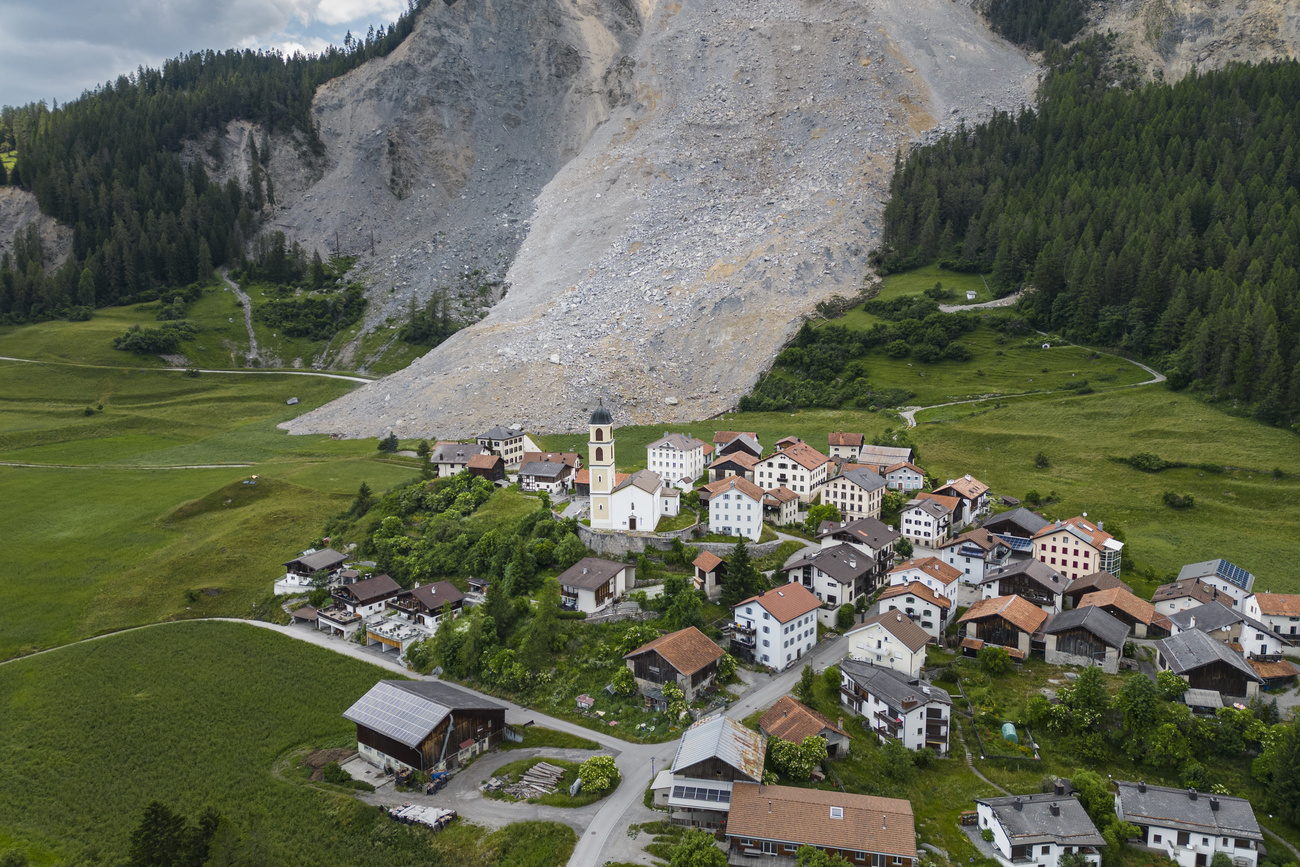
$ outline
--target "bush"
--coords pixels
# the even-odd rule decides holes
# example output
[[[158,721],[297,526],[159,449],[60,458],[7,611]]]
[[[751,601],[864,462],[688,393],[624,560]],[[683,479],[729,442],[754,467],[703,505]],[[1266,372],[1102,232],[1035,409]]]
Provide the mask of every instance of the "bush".
[[[1041,451],[1035,456],[1035,467],[1038,469],[1045,469],[1051,467],[1050,459]]]
[[[845,631],[853,627],[856,617],[856,612],[853,604],[844,604],[838,609],[836,617],[836,626],[841,631]]]
[[[589,758],[583,762],[579,769],[579,776],[582,781],[582,791],[592,794],[602,793],[612,790],[619,784],[620,776],[614,758],[608,755],[597,755]]]
[[[980,667],[991,676],[1001,676],[1007,674],[1011,668],[1010,656],[1006,648],[986,645],[979,650],[977,657]]]
[[[1195,502],[1193,494],[1181,494],[1171,491],[1165,491],[1162,495],[1162,500],[1165,505],[1177,510],[1186,510],[1192,508]]]
[[[900,359],[907,357],[911,353],[911,348],[907,341],[899,339],[888,344],[884,347],[884,351],[889,358]]]
[[[393,432],[379,441],[377,447],[378,451],[385,453],[394,453],[398,451],[399,447],[399,441]]]
[[[994,839],[994,834],[991,828],[985,828],[981,830],[981,839],[987,842],[992,842]]]
[[[322,777],[324,781],[333,784],[344,784],[352,779],[350,775],[345,771],[341,767],[338,762],[331,762],[322,767]]]
[[[191,323],[185,321],[165,322],[160,328],[142,328],[138,325],[132,325],[125,334],[113,340],[112,344],[115,349],[143,354],[169,354],[177,352],[181,341],[197,333],[199,329]]]

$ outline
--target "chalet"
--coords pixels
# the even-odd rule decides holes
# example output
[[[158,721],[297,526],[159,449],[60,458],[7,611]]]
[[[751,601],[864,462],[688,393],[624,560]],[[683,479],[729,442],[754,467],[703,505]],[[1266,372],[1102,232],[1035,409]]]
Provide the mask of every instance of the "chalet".
[[[784,486],[798,494],[801,502],[808,505],[828,478],[831,464],[830,459],[806,443],[799,441],[782,445],[783,441],[778,443],[778,450],[772,455],[759,461],[755,467],[755,483],[765,488]]]
[[[920,676],[926,657],[926,646],[933,639],[922,628],[901,612],[886,610],[866,619],[863,623],[849,631],[845,636],[848,641],[847,658],[871,663],[877,667],[893,669],[914,678]]]
[[[695,482],[704,472],[706,464],[706,455],[711,455],[714,447],[688,435],[677,433],[665,433],[663,437],[647,445],[647,468],[657,473],[663,478],[687,491],[691,489]]]
[[[397,597],[402,591],[401,586],[387,574],[380,574],[354,584],[340,586],[334,589],[331,594],[337,606],[363,618],[384,611],[389,601]]]
[[[828,758],[834,759],[847,756],[851,739],[843,729],[843,718],[837,724],[788,695],[779,699],[758,721],[759,729],[764,735],[793,743],[801,743],[808,737],[820,737],[826,742]]]
[[[985,644],[1004,647],[1014,659],[1023,660],[1030,653],[1032,638],[1042,627],[1049,615],[1033,603],[1018,596],[1011,595],[977,600],[958,621],[961,626],[959,633],[963,635],[962,647],[966,655],[974,656]]]
[[[1228,795],[1203,794],[1193,789],[1180,789],[1148,785],[1144,782],[1116,781],[1115,812],[1118,819],[1136,826],[1142,835],[1135,845],[1164,855],[1182,867],[1206,867],[1219,852],[1228,855],[1235,867],[1258,867],[1264,838],[1249,801]]]
[[[718,456],[733,454],[744,452],[749,454],[755,458],[761,458],[763,450],[756,433],[751,432],[720,431],[715,433],[713,443]]]
[[[669,772],[667,805],[672,823],[697,828],[716,829],[726,824],[734,786],[739,783],[758,782],[762,777],[766,743],[765,737],[720,714],[697,721],[683,732]]]
[[[1129,631],[1129,626],[1100,607],[1086,606],[1054,615],[1043,629],[1045,640],[1044,660],[1050,664],[1097,666],[1110,675],[1117,673]]]
[[[563,606],[567,609],[592,613],[607,606],[634,586],[634,569],[626,564],[590,557],[579,561],[558,576]]]
[[[1134,592],[1132,588],[1108,572],[1095,572],[1070,581],[1064,593],[1064,603],[1067,608],[1078,607],[1081,599],[1084,595],[1095,592],[1120,588],[1130,593]]]
[[[857,463],[872,469],[879,474],[889,467],[901,463],[910,463],[915,460],[913,450],[905,447],[879,446],[864,443],[857,458]]]
[[[846,659],[840,663],[841,681],[840,699],[842,704],[862,716],[870,729],[879,735],[898,741],[910,750],[931,749],[940,757],[947,756],[949,748],[949,728],[952,703],[950,694],[929,682],[905,673],[859,661]]]
[[[918,491],[924,487],[925,481],[925,475],[923,470],[910,462],[899,462],[883,469],[880,474],[884,479],[888,489],[907,492]]]
[[[982,523],[982,528],[997,536],[1010,536],[1021,539],[1029,540],[1039,531],[1051,523],[1031,510],[1024,508],[1017,508],[992,516]]]
[[[505,708],[474,693],[437,681],[382,680],[378,682],[342,715],[357,725],[357,750],[363,759],[378,768],[404,768],[424,772],[448,770],[460,766],[474,756],[500,743],[505,733]]]
[[[957,569],[945,563],[937,557],[926,557],[908,560],[892,568],[889,572],[889,585],[894,586],[915,583],[920,583],[937,595],[946,598],[955,606],[957,601],[958,581],[961,574]]]
[[[905,584],[891,586],[882,592],[878,598],[881,611],[900,611],[917,624],[934,640],[938,641],[954,609],[954,602],[947,597],[936,593],[923,583],[912,581]]]
[[[573,467],[563,462],[546,460],[535,460],[522,463],[518,472],[520,490],[527,492],[545,492],[552,495],[562,495],[572,486],[575,471]]]
[[[1023,560],[989,570],[981,582],[982,599],[1013,595],[1020,596],[1049,613],[1059,613],[1062,609],[1062,600],[1068,581],[1056,570],[1036,560]]]
[[[821,488],[823,504],[836,506],[844,520],[853,520],[865,518],[880,518],[886,481],[870,469],[859,467],[845,472],[828,480]]]
[[[962,527],[971,524],[989,511],[988,486],[968,474],[961,478],[948,480],[945,484],[934,488],[935,495],[954,497],[959,500],[960,506],[954,510],[954,526]]]
[[[389,603],[391,608],[431,631],[436,629],[441,618],[444,606],[450,606],[453,618],[460,615],[465,598],[464,594],[448,581],[441,581],[431,584],[416,584],[412,590],[402,592]]]
[[[715,688],[718,662],[724,655],[724,651],[695,627],[688,628],[657,638],[625,655],[627,666],[634,676],[648,704],[660,710],[667,710],[668,703],[661,692],[665,683],[675,683],[682,691],[688,704]]]
[[[948,539],[953,522],[952,508],[943,501],[951,498],[941,498],[929,497],[909,500],[900,512],[899,525],[900,534],[915,544],[928,548],[936,548]]]
[[[910,801],[905,800],[783,786],[765,786],[755,783],[736,783],[733,789],[726,831],[729,867],[770,867],[775,863],[763,856],[785,856],[791,864],[799,848],[806,845],[840,857],[859,867],[915,867],[917,860],[915,825]]]
[[[938,556],[961,573],[962,584],[977,585],[985,576],[986,570],[1007,564],[1012,551],[1008,544],[981,527],[969,531],[939,546]]]
[[[435,468],[437,476],[441,478],[456,475],[468,468],[470,459],[475,456],[487,453],[481,445],[452,442],[438,442],[432,448],[430,454],[430,465]]]
[[[975,799],[978,828],[992,831],[992,844],[999,862],[1005,867],[1017,867],[1030,863],[1043,867],[1058,867],[1064,854],[1075,853],[1081,856],[1086,864],[1099,867],[1101,860],[1100,850],[1106,845],[1103,837],[1091,820],[1081,801],[1070,795],[1051,793]]]
[[[817,538],[824,547],[839,543],[850,544],[876,560],[879,572],[873,579],[873,584],[878,584],[893,561],[894,544],[901,537],[897,531],[874,518],[866,518],[855,521],[822,522],[818,529]]]
[[[1169,670],[1187,680],[1191,688],[1209,690],[1235,698],[1255,696],[1263,678],[1237,653],[1224,644],[1195,629],[1189,629],[1156,642],[1157,664],[1161,670]]]
[[[1100,571],[1105,571],[1119,577],[1123,543],[1104,532],[1102,523],[1092,524],[1084,517],[1076,517],[1065,521],[1057,521],[1044,527],[1033,536],[1032,558],[1049,565],[1071,580]]]
[[[860,456],[865,438],[863,434],[856,433],[832,432],[828,437],[829,456],[833,458],[840,457],[856,462]]]
[[[1090,606],[1102,608],[1125,624],[1136,638],[1142,638],[1162,636],[1168,632],[1168,619],[1157,615],[1154,606],[1122,587],[1113,587],[1106,590],[1100,590],[1083,595],[1077,604],[1080,608]]]
[[[694,570],[694,586],[696,590],[703,590],[711,601],[720,598],[727,567],[726,561],[711,552],[703,551],[692,563]]]
[[[525,437],[519,424],[508,427],[499,425],[476,437],[477,444],[484,450],[502,457],[507,466],[518,466],[522,463],[525,450]]]
[[[813,593],[799,584],[784,584],[743,601],[733,607],[732,651],[751,661],[780,670],[796,662],[817,643],[816,612],[822,605]]]
[[[719,456],[708,465],[708,480],[712,482],[732,476],[740,476],[753,482],[755,466],[760,459],[744,451],[740,451]]]
[[[1234,598],[1195,578],[1188,578],[1161,585],[1156,588],[1151,600],[1157,612],[1165,615],[1169,615],[1205,604],[1212,601],[1220,601],[1230,607],[1235,603]]]
[[[1196,579],[1233,599],[1233,607],[1239,607],[1242,602],[1253,593],[1256,576],[1222,558],[1185,565],[1178,574],[1178,580]]]
[[[467,468],[472,475],[483,478],[494,483],[501,482],[506,479],[505,464],[500,456],[492,454],[481,454],[470,457]]]
[[[283,564],[286,570],[285,575],[274,584],[275,595],[308,592],[314,589],[313,576],[318,573],[323,573],[332,584],[346,559],[344,555],[328,547],[321,550],[309,549],[294,559]]]
[[[1288,639],[1278,635],[1265,624],[1215,600],[1199,607],[1169,615],[1172,626],[1171,633],[1175,635],[1192,630],[1197,630],[1231,646],[1238,652],[1250,657],[1258,658],[1279,656],[1284,646],[1289,647],[1291,643]]]
[[[705,485],[701,490],[701,502],[708,505],[708,523],[710,532],[727,536],[744,537],[756,543],[761,537],[763,522],[763,502],[765,494],[762,488],[742,477],[733,476]]]
[[[851,545],[838,544],[818,549],[805,548],[801,557],[777,570],[786,573],[788,580],[809,590],[823,603],[818,618],[828,628],[834,627],[838,608],[842,605],[855,603],[857,599],[873,591],[872,576],[877,572],[875,560]]]
[[[793,523],[798,519],[799,496],[784,485],[764,491],[763,506],[764,520],[776,526],[785,526]]]
[[[1268,625],[1272,631],[1293,641],[1300,641],[1300,594],[1288,594],[1256,593],[1246,599],[1243,605],[1245,612],[1250,616]]]

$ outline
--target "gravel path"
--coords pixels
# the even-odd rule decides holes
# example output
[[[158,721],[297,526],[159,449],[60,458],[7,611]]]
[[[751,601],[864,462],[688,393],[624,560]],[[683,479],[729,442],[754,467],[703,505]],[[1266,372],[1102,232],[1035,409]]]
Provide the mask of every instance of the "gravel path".
[[[221,275],[223,279],[233,291],[238,299],[242,309],[249,341],[249,349],[246,356],[250,362],[258,357],[258,345],[252,322],[251,300],[238,284],[231,280],[227,271],[223,270]]]

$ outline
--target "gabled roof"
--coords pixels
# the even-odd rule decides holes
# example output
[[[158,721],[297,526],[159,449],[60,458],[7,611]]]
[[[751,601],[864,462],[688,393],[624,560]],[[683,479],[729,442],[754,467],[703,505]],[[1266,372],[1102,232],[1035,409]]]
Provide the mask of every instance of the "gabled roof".
[[[430,457],[431,464],[463,464],[468,462],[473,456],[481,454],[483,450],[477,443],[471,444],[452,442],[437,442],[431,450]]]
[[[1179,572],[1178,579],[1217,577],[1248,592],[1252,590],[1256,576],[1222,558],[1185,565]]]
[[[1296,677],[1300,672],[1295,665],[1283,658],[1276,661],[1268,661],[1257,659],[1247,659],[1248,663],[1262,679],[1267,680],[1280,678],[1284,679]]]
[[[1263,615],[1272,616],[1288,616],[1293,617],[1300,616],[1300,594],[1289,594],[1257,593],[1255,598],[1260,610]]]
[[[906,800],[783,786],[764,786],[754,783],[737,783],[733,788],[727,827],[728,836],[777,840],[823,848],[872,852],[912,859],[916,858],[916,833],[911,804]]]
[[[465,598],[463,593],[448,581],[440,581],[435,583],[422,585],[414,588],[409,592],[411,596],[418,600],[431,610],[438,610],[445,604],[456,604]]]
[[[484,433],[478,434],[476,439],[506,440],[523,437],[522,431],[514,431],[504,426],[498,425]]]
[[[555,479],[562,476],[572,468],[568,465],[561,462],[539,461],[524,462],[519,470],[519,475],[547,479]]]
[[[828,444],[833,447],[837,446],[846,447],[860,448],[863,444],[865,438],[863,434],[857,433],[833,432],[828,435]]]
[[[829,462],[829,458],[805,442],[798,441],[763,459],[764,463],[776,459],[788,459],[809,470],[815,469]]]
[[[927,586],[917,581],[912,581],[907,583],[888,587],[877,597],[882,600],[905,595],[914,595],[944,610],[951,608],[953,602],[946,597],[937,594]]]
[[[745,470],[752,470],[760,459],[756,456],[748,452],[740,451],[721,455],[708,465],[710,469],[721,467],[729,463],[733,463]]]
[[[635,487],[648,493],[655,494],[662,488],[667,486],[660,475],[648,469],[644,469],[623,478],[615,486],[612,491],[618,491],[630,487]]]
[[[1079,577],[1070,582],[1066,590],[1069,595],[1080,594],[1120,588],[1132,593],[1132,587],[1121,581],[1112,574],[1104,570]]]
[[[1033,535],[1035,539],[1065,531],[1096,551],[1121,549],[1123,544],[1084,517],[1079,516],[1062,521],[1057,521],[1043,527]]]
[[[902,461],[886,467],[881,472],[884,476],[905,469],[913,471],[922,476],[926,475],[923,469],[908,461]]]
[[[626,568],[626,564],[586,556],[558,576],[557,580],[560,585],[593,590],[605,584]]]
[[[937,497],[929,496],[908,501],[901,512],[914,510],[921,511],[937,519],[941,519],[951,515],[955,508],[955,502],[951,498]],[[954,505],[948,505],[943,501],[951,501]]]
[[[1265,624],[1239,611],[1228,607],[1217,601],[1213,601],[1169,615],[1169,619],[1182,630],[1194,629],[1208,633],[1229,627],[1239,622],[1251,626],[1256,630],[1280,639],[1285,643],[1291,643],[1287,637],[1278,634]]]
[[[766,735],[794,743],[800,743],[809,736],[817,736],[828,730],[843,736],[848,734],[825,716],[787,695],[779,699],[759,720],[759,729]]]
[[[765,491],[765,501],[769,500],[776,504],[788,502],[798,499],[798,494],[783,485]]]
[[[977,798],[976,803],[988,806],[1006,833],[1012,846],[1028,846],[1052,843],[1071,846],[1105,846],[1106,842],[1089,817],[1081,802],[1071,795],[1037,794],[991,798]]]
[[[1006,545],[988,531],[982,528],[975,528],[939,546],[941,550],[966,545],[977,547],[986,552],[990,551],[999,545]]]
[[[929,682],[889,668],[875,666],[868,662],[846,658],[839,663],[841,674],[848,677],[869,694],[900,710],[909,711],[917,705],[937,704],[952,705],[951,696],[947,691]]]
[[[1158,651],[1173,672],[1180,675],[1216,662],[1224,662],[1256,681],[1262,680],[1240,655],[1234,652],[1221,642],[1215,640],[1199,630],[1189,630],[1161,639],[1156,643]]]
[[[857,520],[836,522],[825,521],[818,527],[817,539],[839,536],[845,538],[849,541],[866,545],[874,551],[878,551],[900,538],[900,533],[877,519],[873,518],[862,518]]]
[[[743,436],[748,437],[752,440],[757,440],[757,433],[753,432],[723,431],[716,431],[713,440],[714,444],[721,446],[729,443],[738,437]]]
[[[780,623],[786,623],[821,607],[821,602],[811,591],[797,583],[789,583],[769,590],[764,593],[742,601],[734,607],[738,608],[753,603],[759,604]]]
[[[503,463],[501,456],[494,454],[478,454],[470,457],[467,464],[468,468],[473,469],[486,469],[490,470],[494,468],[499,464]]]
[[[750,481],[740,476],[729,476],[701,486],[703,490],[707,490],[710,495],[709,499],[726,492],[735,491],[743,494],[756,501],[761,502],[765,492],[762,488]]]
[[[385,735],[411,748],[417,748],[432,731],[450,714],[457,710],[502,709],[502,706],[473,694],[438,681],[418,681],[384,680],[377,683],[364,695],[343,713],[345,719]]]
[[[984,522],[984,527],[989,528],[995,533],[1004,533],[1010,528],[1018,529],[1025,537],[1031,537],[1050,523],[1040,515],[1028,509],[1021,507],[1013,510],[995,515]]]
[[[1191,790],[1149,785],[1140,782],[1116,781],[1118,791],[1116,804],[1118,817],[1123,821],[1167,827],[1177,830],[1213,836],[1222,836],[1262,841],[1262,834],[1249,800],[1227,795],[1214,795]]]
[[[343,585],[335,589],[335,593],[351,597],[358,603],[363,604],[397,595],[402,589],[400,585],[387,574],[381,574],[350,585]]]
[[[580,455],[576,453],[532,452],[534,451],[525,452],[521,460],[525,464],[530,462],[537,461],[556,463],[562,463],[576,469],[581,460]]]
[[[936,493],[946,490],[951,490],[966,499],[973,500],[977,499],[990,489],[986,485],[968,474],[961,478],[948,480],[945,484],[936,488]]]
[[[1227,594],[1196,578],[1185,578],[1158,586],[1152,596],[1152,602],[1156,603],[1183,598],[1192,599],[1202,604],[1217,600],[1221,597],[1231,599]]]
[[[852,584],[860,577],[875,570],[877,560],[851,545],[842,543],[834,546],[815,549],[803,548],[803,556],[798,560],[781,567],[778,571],[786,572],[807,566],[813,566],[841,584]]]
[[[1055,634],[1081,627],[1098,638],[1107,646],[1122,650],[1129,634],[1129,626],[1100,607],[1089,606],[1073,609],[1053,616],[1043,629],[1044,634]]]
[[[1111,589],[1092,592],[1082,596],[1077,603],[1078,608],[1089,606],[1102,607],[1113,606],[1138,622],[1150,625],[1154,619],[1156,614],[1154,605],[1138,597],[1123,587],[1112,587]]]
[[[946,585],[950,585],[963,575],[957,569],[935,557],[920,558],[908,560],[889,570],[889,575],[915,570]]]
[[[843,473],[837,478],[851,482],[867,492],[872,492],[884,488],[887,484],[882,477],[870,469],[860,467]]]
[[[625,655],[623,659],[629,659],[654,650],[681,674],[687,676],[692,675],[723,656],[725,651],[696,628],[692,626],[655,639]]]
[[[717,758],[754,781],[762,778],[766,743],[762,735],[744,727],[737,722],[721,714],[717,714],[694,723],[683,732],[671,768],[675,774],[708,759]]]
[[[705,572],[712,572],[720,565],[724,565],[726,561],[709,551],[703,551],[692,563],[693,566],[699,568]]]
[[[862,464],[873,466],[889,466],[901,462],[913,460],[913,449],[905,447],[881,446],[869,444],[863,444],[860,453],[859,459]]]
[[[1010,595],[977,600],[958,621],[967,622],[994,616],[1000,616],[1021,630],[1033,634],[1041,628],[1048,616],[1042,609],[1020,596]]]
[[[1063,594],[1068,583],[1063,575],[1041,561],[1031,559],[1010,563],[987,571],[980,584],[991,584],[1006,578],[1021,576],[1027,577],[1053,595]]]
[[[650,443],[646,448],[651,449],[662,447],[670,447],[683,452],[693,451],[698,448],[702,449],[706,446],[704,442],[686,434],[676,433],[666,433],[661,438]]]
[[[287,566],[299,564],[313,572],[325,569],[333,569],[342,564],[347,559],[344,555],[330,548],[323,548],[300,556],[283,564]]]
[[[915,653],[921,649],[933,639],[919,625],[899,611],[884,611],[866,619],[862,623],[845,634],[850,635],[879,626],[887,631]]]

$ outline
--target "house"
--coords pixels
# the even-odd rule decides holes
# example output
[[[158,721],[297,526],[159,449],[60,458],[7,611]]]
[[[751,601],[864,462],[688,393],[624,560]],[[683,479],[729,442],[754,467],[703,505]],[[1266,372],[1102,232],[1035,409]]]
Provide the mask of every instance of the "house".
[[[759,729],[764,735],[793,743],[801,743],[808,737],[820,737],[826,742],[828,758],[834,759],[848,755],[850,738],[843,728],[843,718],[837,724],[788,695],[779,699],[758,721]]]
[[[562,603],[565,609],[592,613],[601,609],[620,597],[634,586],[634,569],[629,565],[587,556],[559,575],[557,579],[561,589]]]
[[[732,476],[706,485],[701,488],[700,500],[702,504],[707,503],[709,532],[726,536],[744,537],[756,543],[760,539],[763,526],[763,502],[765,494],[762,488],[742,477]]]
[[[1042,628],[1049,615],[1033,603],[1018,596],[1011,595],[977,600],[958,621],[963,627],[958,631],[963,635],[962,647],[966,655],[973,656],[985,644],[1005,647],[1014,659],[1022,660],[1030,653],[1032,637]]]
[[[416,584],[412,590],[402,592],[390,602],[390,607],[430,631],[437,630],[444,606],[450,605],[453,618],[459,616],[466,596],[447,580],[430,584]]]
[[[647,446],[647,468],[686,491],[690,490],[696,481],[704,472],[706,464],[706,454],[712,455],[713,447],[686,434],[667,433]]]
[[[683,733],[669,771],[671,779],[667,781],[668,795],[664,803],[674,824],[714,830],[726,823],[733,787],[738,782],[758,782],[762,777],[766,743],[763,736],[718,713],[696,722]]]
[[[827,481],[822,487],[822,503],[836,506],[843,519],[880,518],[886,481],[870,469],[859,467],[847,471]]]
[[[1141,839],[1134,844],[1164,855],[1182,867],[1206,867],[1220,851],[1228,856],[1236,867],[1258,867],[1263,836],[1249,801],[1238,797],[1200,793],[1194,789],[1180,789],[1149,785],[1144,782],[1116,781],[1115,812],[1118,819],[1136,826],[1141,831]]]
[[[395,599],[402,591],[402,587],[387,574],[380,574],[354,584],[337,586],[331,592],[335,605],[345,610],[364,618],[383,611],[390,600]]]
[[[961,478],[948,480],[945,484],[934,489],[936,495],[953,497],[959,500],[960,506],[954,510],[954,526],[967,526],[986,514],[990,510],[987,485],[968,474]]]
[[[1117,673],[1124,646],[1129,634],[1129,625],[1095,605],[1070,610],[1053,616],[1043,628],[1045,643],[1044,660],[1049,663],[1065,665],[1098,666],[1111,675]]]
[[[1300,594],[1255,593],[1245,600],[1242,607],[1248,615],[1268,625],[1272,631],[1279,635],[1287,636],[1291,641],[1300,641]]]
[[[1234,598],[1195,578],[1187,578],[1161,585],[1154,592],[1151,600],[1157,612],[1165,615],[1169,615],[1205,604],[1212,601],[1220,601],[1229,606],[1235,603]]]
[[[501,456],[508,467],[518,466],[522,463],[525,450],[525,437],[520,425],[516,424],[508,427],[499,425],[476,437],[476,441],[482,450]]]
[[[719,660],[724,656],[724,651],[694,626],[657,638],[623,656],[628,668],[632,672],[648,704],[660,710],[667,710],[668,704],[662,693],[663,684],[672,682],[682,690],[687,704],[714,690]]]
[[[887,489],[908,492],[921,490],[925,483],[925,473],[921,468],[909,462],[899,462],[883,469],[880,474],[885,480]]]
[[[838,609],[842,605],[855,603],[857,599],[873,591],[872,576],[877,572],[875,560],[853,546],[846,544],[836,544],[818,549],[804,548],[799,559],[785,565],[777,571],[786,573],[788,580],[809,590],[824,603],[819,612],[819,621],[828,628],[834,628]]]
[[[534,461],[545,462],[562,463],[572,468],[575,472],[582,467],[582,458],[577,452],[562,452],[558,453],[552,452],[529,451],[524,453],[522,463],[526,463]]]
[[[1087,594],[1080,598],[1078,605],[1079,608],[1091,606],[1102,608],[1125,624],[1136,638],[1156,637],[1157,632],[1162,635],[1168,632],[1168,620],[1157,614],[1152,604],[1138,597],[1123,587],[1113,587],[1106,590],[1100,590]]]
[[[1169,619],[1172,625],[1171,634],[1175,635],[1192,630],[1198,630],[1219,641],[1229,644],[1236,651],[1250,657],[1271,657],[1280,655],[1284,646],[1289,648],[1291,641],[1275,633],[1265,624],[1218,601],[1214,601],[1198,607],[1170,615]]]
[[[733,608],[733,651],[738,648],[754,662],[781,670],[797,661],[817,643],[816,613],[822,604],[813,593],[799,584],[784,584],[741,602]]]
[[[1062,854],[1075,853],[1083,856],[1086,863],[1098,867],[1101,862],[1100,850],[1105,846],[1105,841],[1079,800],[1072,795],[1049,793],[975,799],[977,820],[979,829],[992,831],[992,844],[999,862],[1005,867],[1018,867],[1031,863],[1038,867],[1058,867]]]
[[[694,570],[694,586],[696,590],[704,590],[709,600],[715,600],[720,597],[727,567],[726,562],[716,555],[708,551],[703,551],[692,563]]]
[[[1095,592],[1120,588],[1130,593],[1134,592],[1132,588],[1109,573],[1103,571],[1085,575],[1070,581],[1064,593],[1064,601],[1066,608],[1078,607],[1083,596]]]
[[[744,452],[756,458],[761,458],[763,450],[755,432],[718,431],[714,435],[713,443],[718,456],[733,454]]]
[[[864,434],[839,432],[833,432],[828,435],[829,456],[833,458],[839,457],[856,462],[860,455],[865,439]]]
[[[755,783],[736,783],[733,789],[726,832],[729,867],[767,867],[775,864],[790,865],[800,847],[807,845],[842,858],[859,867],[915,867],[917,860],[915,825],[910,801],[905,800],[784,786],[765,786]],[[787,860],[775,862],[763,856],[784,856]]]
[[[864,443],[857,458],[857,463],[872,469],[879,474],[887,468],[900,463],[911,463],[915,460],[913,449],[905,447],[879,446]]]
[[[1050,522],[1031,510],[1023,508],[1017,508],[992,516],[983,522],[982,527],[994,535],[1003,536],[1011,536],[1022,539],[1031,539],[1040,530],[1047,526]]]
[[[1065,521],[1057,521],[1042,528],[1032,538],[1032,558],[1049,565],[1071,580],[1100,571],[1105,571],[1119,577],[1123,543],[1104,532],[1101,522],[1094,525],[1084,517],[1076,517]]]
[[[466,467],[472,475],[480,477],[494,483],[501,482],[506,479],[505,462],[499,455],[489,454],[482,454],[471,456]]]
[[[1237,607],[1252,594],[1256,576],[1222,558],[1185,565],[1179,572],[1178,580],[1197,579],[1233,599],[1233,606]]]
[[[754,480],[754,470],[759,458],[743,450],[716,457],[707,467],[709,482],[732,476],[740,476],[752,481]]]
[[[944,543],[939,547],[938,556],[961,573],[962,584],[977,585],[984,577],[988,569],[1006,564],[1011,554],[1010,546],[984,528],[976,528]]]
[[[476,694],[439,681],[382,680],[377,683],[342,715],[357,726],[357,750],[361,757],[377,768],[409,769],[422,772],[437,772],[458,767],[474,756],[500,743],[505,733],[505,708]]]
[[[841,682],[840,703],[862,716],[870,729],[878,735],[898,741],[910,750],[931,749],[940,757],[947,756],[949,748],[949,730],[952,701],[949,693],[925,680],[909,676],[905,673],[859,661],[846,659],[840,663]]]
[[[796,522],[798,516],[799,496],[784,485],[764,491],[763,508],[764,520],[776,526],[785,526]]]
[[[901,535],[916,545],[928,548],[936,548],[948,539],[953,520],[952,509],[938,498],[931,497],[914,499],[907,502],[900,512],[899,529]]]
[[[778,443],[778,450],[772,455],[759,461],[755,466],[755,483],[764,488],[783,486],[795,492],[803,504],[809,504],[829,476],[831,462],[829,458],[802,441],[788,442],[789,438]]]
[[[313,576],[318,573],[324,573],[331,584],[338,575],[346,556],[328,547],[320,550],[308,549],[294,559],[283,564],[286,570],[285,575],[274,584],[274,595],[309,592],[314,589]]]
[[[650,470],[641,470],[626,477],[615,485],[608,499],[612,517],[612,529],[653,531],[661,518],[680,515],[681,493],[679,489],[668,484],[657,474]],[[595,527],[594,517],[591,525]],[[593,504],[595,496],[593,486]]]
[[[522,463],[518,472],[520,490],[527,492],[543,492],[557,496],[563,494],[572,486],[575,472],[573,467],[561,461],[535,460]]]
[[[365,646],[370,647],[378,647],[381,653],[386,653],[391,649],[400,657],[404,657],[413,644],[428,640],[435,632],[406,614],[389,611],[376,617],[369,618],[365,624]]]
[[[1156,642],[1158,668],[1169,670],[1187,680],[1191,688],[1209,690],[1234,698],[1253,697],[1263,679],[1240,655],[1221,642],[1196,629],[1188,629]]]
[[[925,662],[927,644],[933,639],[919,625],[899,611],[886,610],[866,619],[863,623],[846,633],[848,646],[846,659],[870,662],[877,667],[893,669],[913,678],[919,677]]]
[[[1069,581],[1056,570],[1037,560],[1025,560],[1014,562],[988,570],[980,585],[983,598],[1017,595],[1038,606],[1048,613],[1059,613],[1062,609],[1062,599]]]
[[[954,608],[954,602],[945,596],[936,593],[924,584],[916,581],[892,586],[886,589],[878,598],[881,611],[901,611],[915,622],[934,640],[938,641]]]
[[[945,598],[955,607],[957,600],[958,580],[961,574],[953,567],[933,556],[905,561],[889,571],[889,583],[894,586],[912,583],[920,583],[936,594]]]
[[[430,451],[430,465],[436,469],[437,476],[441,478],[456,475],[468,468],[471,458],[479,455],[488,453],[481,445],[452,442],[437,442]]]
[[[818,529],[816,538],[825,547],[839,543],[850,544],[876,560],[878,572],[872,578],[873,586],[878,586],[892,564],[894,556],[894,544],[901,537],[897,531],[874,518],[865,518],[854,521],[822,522]]]

